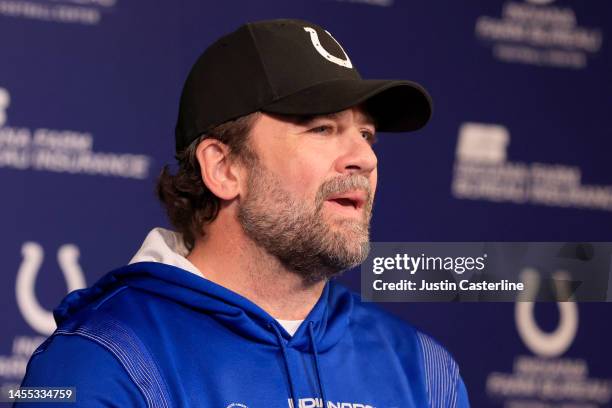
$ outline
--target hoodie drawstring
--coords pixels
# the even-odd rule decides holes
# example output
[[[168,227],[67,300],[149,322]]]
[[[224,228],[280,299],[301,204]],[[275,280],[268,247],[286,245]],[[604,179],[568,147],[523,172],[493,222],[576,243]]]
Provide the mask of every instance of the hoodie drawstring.
[[[274,330],[278,339],[279,344],[281,348],[284,359],[286,371],[288,377],[291,396],[292,406],[294,408],[298,408],[296,404],[298,401],[295,394],[295,388],[291,374],[287,352],[284,341],[280,332],[277,327],[273,324],[269,324]]]
[[[285,366],[289,382],[292,404],[291,404],[293,408],[299,408],[296,404],[299,402],[295,394],[295,386],[291,374],[287,352],[284,341],[280,332],[274,323],[268,326],[273,328],[278,340],[284,358]],[[327,401],[322,380],[321,375],[316,344],[314,339],[313,322],[308,322],[308,330],[314,357],[316,375],[318,384],[322,399],[322,407],[327,408]]]
[[[327,408],[327,400],[325,394],[323,383],[321,378],[321,374],[319,366],[318,355],[316,345],[314,338],[313,327],[313,322],[311,321],[308,326],[313,352],[318,383],[320,391],[322,397],[323,407]]]

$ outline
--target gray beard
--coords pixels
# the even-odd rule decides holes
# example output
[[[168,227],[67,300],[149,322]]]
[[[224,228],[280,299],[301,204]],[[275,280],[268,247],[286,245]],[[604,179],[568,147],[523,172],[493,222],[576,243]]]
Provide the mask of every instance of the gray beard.
[[[372,201],[369,184],[366,177],[355,175],[337,177],[322,183],[313,206],[297,200],[284,188],[276,176],[257,162],[250,167],[249,180],[249,190],[239,207],[238,218],[247,236],[258,245],[277,258],[288,269],[301,276],[305,284],[312,284],[338,275],[345,270],[361,264],[367,257],[370,248],[369,241],[369,224],[372,208]],[[326,198],[333,193],[349,191],[359,188],[368,192],[363,220],[347,219],[336,219],[326,222],[322,210]]]

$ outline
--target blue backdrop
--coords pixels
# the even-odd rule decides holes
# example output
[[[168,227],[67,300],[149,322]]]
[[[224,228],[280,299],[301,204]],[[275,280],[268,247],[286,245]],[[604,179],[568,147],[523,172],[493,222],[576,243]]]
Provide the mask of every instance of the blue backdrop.
[[[605,0],[471,0],[467,1],[411,0],[196,1],[56,0],[0,0],[0,226],[3,284],[0,290],[2,333],[0,340],[0,385],[19,384],[31,351],[52,328],[50,312],[68,290],[89,284],[109,270],[128,262],[150,228],[167,223],[152,190],[161,166],[173,160],[173,131],[182,83],[192,63],[210,42],[247,21],[286,17],[304,18],[327,28],[342,45],[364,77],[410,79],[422,83],[434,98],[434,116],[428,127],[416,134],[381,135],[376,150],[379,160],[379,188],[374,212],[372,240],[381,241],[612,241],[612,175],[610,171],[612,87],[612,3]],[[511,304],[402,304],[383,305],[440,340],[457,357],[474,407],[548,407],[612,407],[612,331],[609,304],[580,304],[559,310],[555,304],[543,304],[530,311]],[[563,349],[545,356],[533,343],[555,342],[556,329],[571,314],[578,325]],[[358,271],[347,272],[341,280],[359,290]],[[520,330],[527,315],[537,322],[531,331]]]

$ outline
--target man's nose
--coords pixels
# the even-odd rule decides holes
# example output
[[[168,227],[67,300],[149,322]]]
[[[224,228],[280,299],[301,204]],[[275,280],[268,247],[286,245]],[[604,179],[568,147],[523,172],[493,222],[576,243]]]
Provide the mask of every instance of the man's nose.
[[[336,160],[337,171],[341,173],[356,173],[368,176],[377,166],[377,157],[370,144],[362,135],[361,130],[353,129],[347,137],[343,138],[342,149],[342,155]]]

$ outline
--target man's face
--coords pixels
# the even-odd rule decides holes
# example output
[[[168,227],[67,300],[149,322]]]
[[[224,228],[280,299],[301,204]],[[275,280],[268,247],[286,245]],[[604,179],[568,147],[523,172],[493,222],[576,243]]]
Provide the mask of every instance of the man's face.
[[[247,194],[240,198],[239,219],[246,233],[253,241],[278,258],[284,265],[302,276],[305,282],[312,283],[328,278],[363,262],[369,250],[369,224],[377,178],[377,160],[372,148],[375,130],[371,119],[359,108],[353,108],[331,115],[294,119],[262,114],[254,125],[250,135],[249,146],[257,158],[248,170]]]

